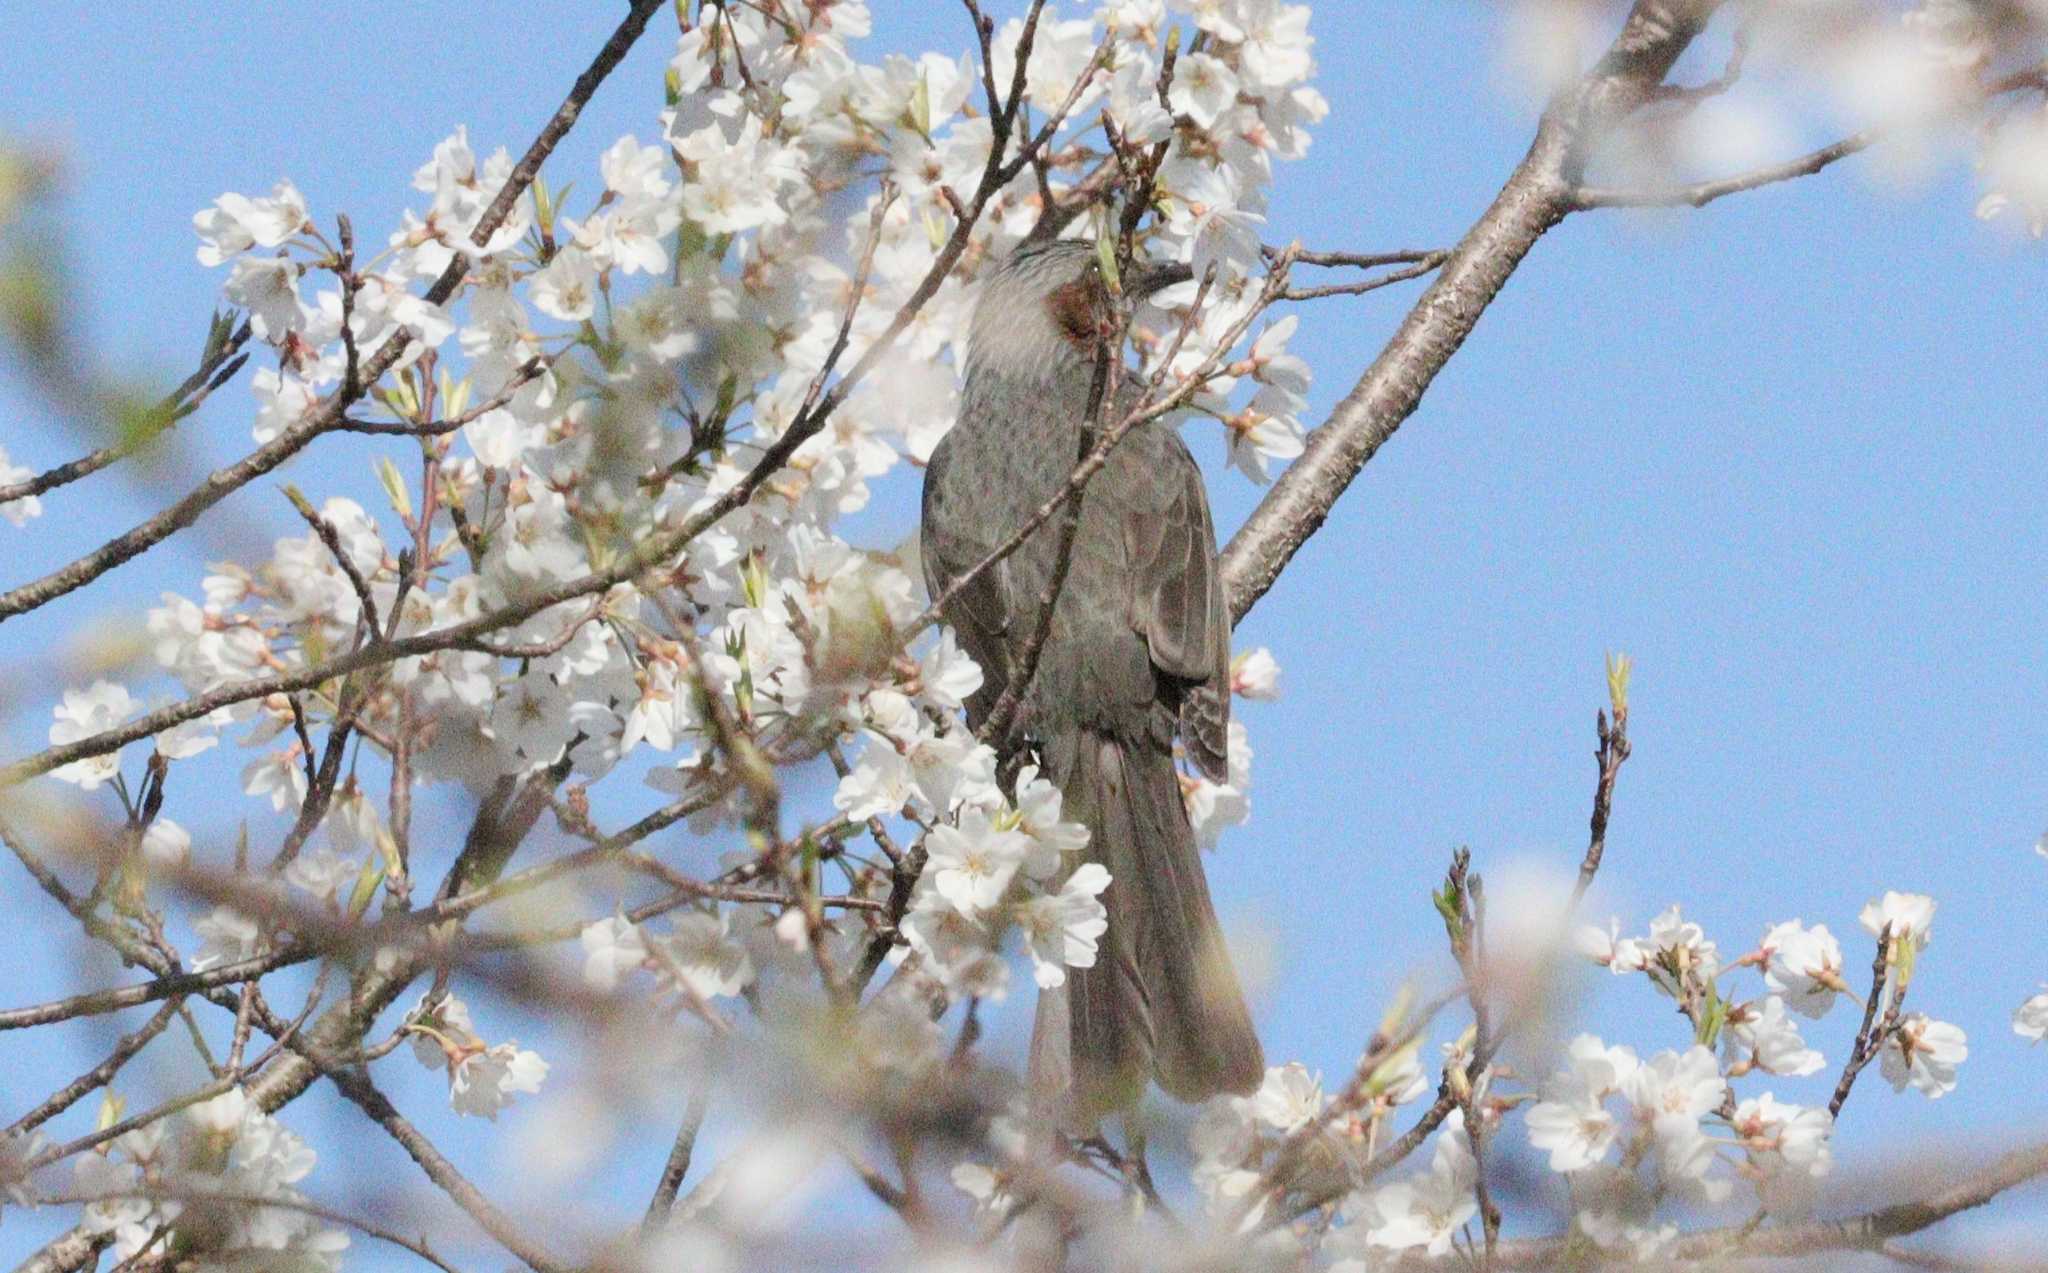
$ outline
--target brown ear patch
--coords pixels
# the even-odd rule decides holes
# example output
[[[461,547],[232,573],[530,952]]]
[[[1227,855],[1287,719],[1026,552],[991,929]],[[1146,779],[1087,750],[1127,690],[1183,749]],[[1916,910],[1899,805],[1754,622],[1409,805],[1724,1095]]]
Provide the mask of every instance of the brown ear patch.
[[[1075,344],[1093,347],[1097,326],[1096,306],[1088,280],[1082,278],[1062,285],[1048,294],[1046,303],[1055,327]]]

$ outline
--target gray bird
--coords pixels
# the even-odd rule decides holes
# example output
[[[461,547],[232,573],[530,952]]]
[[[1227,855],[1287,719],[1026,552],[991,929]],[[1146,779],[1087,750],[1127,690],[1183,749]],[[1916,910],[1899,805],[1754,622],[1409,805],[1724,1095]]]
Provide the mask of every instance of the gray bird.
[[[1202,474],[1172,425],[1157,419],[1132,429],[1085,489],[1070,566],[1037,667],[999,752],[1035,748],[1063,797],[1065,814],[1092,832],[1086,854],[1113,876],[1103,899],[1110,920],[1092,968],[1070,970],[1068,985],[1041,994],[1032,1047],[1032,1089],[1061,1101],[1079,1126],[1135,1103],[1149,1079],[1183,1101],[1254,1089],[1263,1077],[1262,1051],[1226,952],[1172,759],[1176,734],[1194,766],[1219,781],[1226,775],[1230,633]],[[1068,480],[1093,431],[1098,333],[1114,312],[1091,243],[1059,240],[1026,244],[983,283],[973,316],[960,420],[932,454],[924,483],[921,555],[927,584],[936,598],[1009,537]],[[978,728],[1006,689],[1038,622],[1065,515],[1054,515],[1011,555],[970,582],[943,612],[986,679],[966,708]],[[1125,284],[1138,299],[1189,275],[1185,266],[1137,266]],[[1140,400],[1141,388],[1126,378],[1112,420]]]

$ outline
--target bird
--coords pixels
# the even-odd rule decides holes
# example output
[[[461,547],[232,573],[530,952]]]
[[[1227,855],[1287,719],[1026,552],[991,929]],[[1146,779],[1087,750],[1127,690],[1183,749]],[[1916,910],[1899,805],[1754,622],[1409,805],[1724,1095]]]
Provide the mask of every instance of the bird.
[[[1007,762],[1028,753],[1061,792],[1064,817],[1089,828],[1085,860],[1101,863],[1112,879],[1102,897],[1109,921],[1092,966],[1069,969],[1065,985],[1041,990],[1030,1053],[1029,1089],[1081,1129],[1137,1104],[1151,1082],[1185,1102],[1256,1090],[1264,1075],[1263,1052],[1217,920],[1175,762],[1176,737],[1192,767],[1220,782],[1227,777],[1230,627],[1203,475],[1172,422],[1156,417],[1125,434],[1083,491],[1067,573],[1034,671],[1017,692],[1013,724],[992,742]],[[969,323],[959,415],[925,467],[919,546],[926,586],[941,599],[1065,485],[1093,440],[1107,357],[1125,357],[1102,338],[1116,331],[1114,300],[1094,241],[1054,238],[1022,244],[982,280]],[[1023,665],[1059,555],[1063,513],[1049,518],[1008,557],[968,579],[940,612],[985,679],[965,704],[969,724],[980,730]],[[1187,265],[1137,263],[1121,272],[1121,292],[1134,302],[1191,276]],[[1112,421],[1139,404],[1144,390],[1135,374],[1122,376]]]

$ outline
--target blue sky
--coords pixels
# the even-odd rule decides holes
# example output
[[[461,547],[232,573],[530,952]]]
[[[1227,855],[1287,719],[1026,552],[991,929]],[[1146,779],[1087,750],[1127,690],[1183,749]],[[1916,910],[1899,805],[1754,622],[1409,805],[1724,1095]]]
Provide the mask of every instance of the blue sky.
[[[1584,843],[1603,652],[1635,656],[1633,736],[1594,912],[1634,929],[1676,900],[1733,954],[1782,918],[1828,923],[1863,966],[1857,908],[1887,887],[1933,893],[1942,905],[1912,999],[1970,1034],[1961,1090],[1936,1104],[1865,1077],[1836,1142],[1845,1174],[1910,1140],[1974,1151],[2048,1127],[2048,1057],[2009,1032],[2008,1013],[2048,975],[2048,864],[2028,851],[2048,817],[2048,661],[2040,656],[2048,544],[2039,513],[2047,456],[2040,250],[1972,220],[1975,183],[1959,157],[1902,196],[1858,162],[1693,213],[1576,216],[1542,241],[1463,350],[1238,634],[1286,668],[1282,702],[1251,705],[1255,816],[1210,859],[1213,885],[1234,926],[1271,936],[1271,971],[1257,1008],[1269,1053],[1341,1076],[1404,975],[1444,970],[1441,928],[1426,898],[1456,844],[1500,874],[1518,860],[1575,864]],[[377,242],[415,196],[408,175],[455,125],[517,152],[608,32],[621,5],[565,5],[364,3],[342,23],[325,7],[223,4],[198,21],[159,6],[115,0],[87,22],[48,6],[21,17],[0,97],[0,135],[61,145],[80,315],[108,366],[168,383],[185,374],[222,276],[195,263],[190,216],[224,190],[260,191],[290,175],[322,218],[344,209]],[[1528,142],[1531,105],[1499,87],[1499,11],[1492,5],[1354,0],[1317,6],[1319,82],[1335,106],[1308,160],[1281,173],[1269,237],[1364,251],[1449,245],[1483,207]],[[294,530],[284,503],[260,483],[208,517],[199,544],[162,548],[95,588],[0,629],[0,737],[10,755],[40,743],[55,685],[9,672],[95,624],[130,625],[163,588],[194,591],[204,561]],[[158,474],[110,473],[50,499],[44,518],[0,539],[6,584],[39,574],[139,517]],[[1317,372],[1313,421],[1352,383],[1416,295],[1412,285],[1307,308],[1295,346]],[[669,43],[657,24],[549,165],[556,178],[593,171],[596,152],[625,130],[651,137]],[[7,1003],[33,1002],[115,977],[46,959],[58,925],[16,867],[0,862],[0,895],[17,925],[0,952]],[[1684,1043],[1680,1022],[1640,984],[1587,979],[1583,1025],[1645,1052]],[[18,1110],[95,1058],[77,1033],[71,1046],[0,1034],[0,1110]],[[76,454],[82,443],[0,368],[0,446],[36,469]],[[968,47],[954,5],[879,5],[878,46]],[[238,382],[184,426],[194,464],[246,448],[249,400]],[[324,1151],[411,1171],[351,1116],[293,1110]],[[902,472],[855,525],[872,543],[896,543],[914,524],[915,476]],[[1223,467],[1220,440],[1192,432],[1226,534],[1258,492]],[[1844,1011],[1808,1035],[1832,1062],[1823,1077],[1773,1084],[1781,1097],[1819,1103],[1854,1026]],[[288,476],[313,492],[361,487],[360,458],[340,472],[301,460]],[[53,1219],[8,1213],[0,1258],[25,1253]],[[492,1129],[462,1128],[449,1144],[485,1180]],[[393,1074],[398,1100],[439,1127],[432,1084]],[[673,1129],[650,1128],[640,1194]]]

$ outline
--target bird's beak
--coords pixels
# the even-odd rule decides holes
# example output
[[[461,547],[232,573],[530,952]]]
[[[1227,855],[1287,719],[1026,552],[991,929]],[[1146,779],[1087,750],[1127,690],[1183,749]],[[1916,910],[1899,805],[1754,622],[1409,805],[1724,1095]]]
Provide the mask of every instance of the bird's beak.
[[[1193,276],[1190,266],[1180,263],[1155,263],[1133,269],[1134,279],[1133,296],[1139,300],[1143,300],[1166,288],[1191,280]]]

